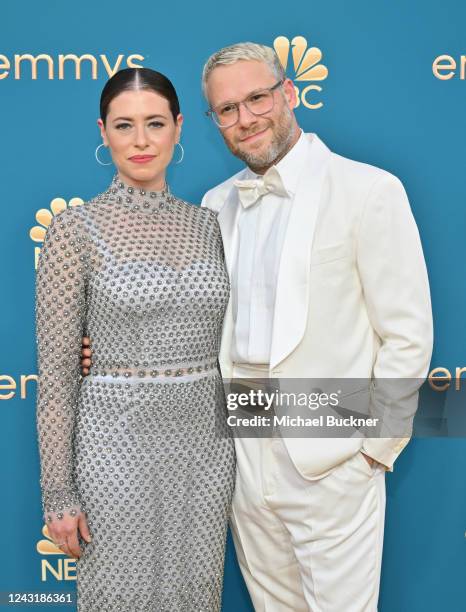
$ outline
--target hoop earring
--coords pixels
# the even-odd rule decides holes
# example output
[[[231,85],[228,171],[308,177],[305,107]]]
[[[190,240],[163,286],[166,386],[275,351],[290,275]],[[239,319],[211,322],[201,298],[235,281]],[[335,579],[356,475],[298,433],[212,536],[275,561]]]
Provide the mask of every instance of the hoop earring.
[[[102,143],[96,148],[95,153],[95,157],[98,163],[103,166],[112,165],[112,162],[105,163],[100,161],[99,157],[98,156],[98,152],[101,147],[106,146]]]
[[[178,145],[180,147],[181,151],[181,155],[180,159],[176,162],[175,163],[175,164],[179,164],[183,161],[184,155],[184,149],[180,142],[177,142],[176,145]]]

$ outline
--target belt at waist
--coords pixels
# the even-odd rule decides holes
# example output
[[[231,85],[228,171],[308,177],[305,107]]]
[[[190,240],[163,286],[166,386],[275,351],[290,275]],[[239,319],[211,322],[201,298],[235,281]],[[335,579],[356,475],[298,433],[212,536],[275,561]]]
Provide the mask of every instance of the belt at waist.
[[[91,366],[89,375],[102,376],[125,377],[127,378],[134,377],[140,378],[173,377],[183,376],[205,372],[217,368],[217,359],[204,362],[195,362],[175,364],[170,364],[170,366],[161,366],[148,368],[134,367],[109,367]]]

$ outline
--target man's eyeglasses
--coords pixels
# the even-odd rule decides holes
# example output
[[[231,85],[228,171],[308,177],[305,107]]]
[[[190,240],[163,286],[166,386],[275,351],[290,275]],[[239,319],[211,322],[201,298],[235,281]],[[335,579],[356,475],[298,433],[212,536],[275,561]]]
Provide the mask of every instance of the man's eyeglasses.
[[[239,108],[242,103],[248,111],[255,115],[262,115],[272,111],[274,104],[274,91],[283,84],[284,79],[282,79],[270,87],[255,91],[246,98],[239,102],[227,102],[218,106],[209,109],[205,114],[213,119],[217,126],[223,128],[227,128],[232,126],[238,122],[239,118]]]

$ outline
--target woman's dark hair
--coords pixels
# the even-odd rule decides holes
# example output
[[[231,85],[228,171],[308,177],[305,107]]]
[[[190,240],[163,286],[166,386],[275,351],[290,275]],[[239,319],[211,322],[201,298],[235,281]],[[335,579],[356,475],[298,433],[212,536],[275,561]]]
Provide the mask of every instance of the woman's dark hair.
[[[116,96],[125,91],[145,89],[152,91],[163,97],[168,101],[171,113],[175,122],[180,110],[178,97],[174,87],[170,80],[162,74],[151,69],[142,67],[144,68],[129,68],[123,69],[115,73],[106,83],[102,91],[100,101],[100,117],[105,125],[110,103]]]

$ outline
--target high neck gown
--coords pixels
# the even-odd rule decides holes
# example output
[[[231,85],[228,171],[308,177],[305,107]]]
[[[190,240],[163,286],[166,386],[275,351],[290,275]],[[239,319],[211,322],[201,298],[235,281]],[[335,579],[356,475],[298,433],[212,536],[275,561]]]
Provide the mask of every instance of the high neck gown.
[[[116,175],[107,191],[79,207],[70,207],[52,218],[40,255],[36,283],[36,323],[39,379],[37,422],[41,469],[41,487],[45,520],[85,511],[92,536],[92,543],[80,542],[83,553],[77,562],[77,591],[79,612],[212,612],[220,609],[227,520],[234,483],[235,462],[233,442],[227,429],[225,398],[217,359],[224,313],[230,292],[218,222],[214,212],[185,203],[166,191],[148,193],[124,184]],[[80,377],[81,336],[91,337],[92,363],[89,376]]]

